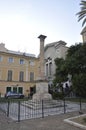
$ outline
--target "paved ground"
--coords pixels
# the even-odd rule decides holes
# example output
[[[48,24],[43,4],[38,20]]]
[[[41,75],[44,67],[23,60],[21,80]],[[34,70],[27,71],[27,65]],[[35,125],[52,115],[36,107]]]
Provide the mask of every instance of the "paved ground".
[[[4,113],[0,112],[0,130],[83,130],[81,129],[66,123],[63,121],[64,119],[78,115],[79,115],[79,112],[75,112],[64,114],[53,116],[49,116],[42,119],[43,118],[37,119],[25,120],[20,122],[16,122],[11,119],[7,118]]]

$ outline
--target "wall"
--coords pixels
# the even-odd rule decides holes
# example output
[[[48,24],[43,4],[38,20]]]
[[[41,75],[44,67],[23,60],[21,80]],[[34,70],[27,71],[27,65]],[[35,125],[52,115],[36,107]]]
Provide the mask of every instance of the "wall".
[[[3,96],[6,92],[6,87],[11,86],[11,87],[14,86],[19,85],[16,87],[23,87],[23,92],[26,96],[30,91],[30,87],[33,87],[36,83],[36,81],[39,76],[38,70],[39,68],[39,59],[34,57],[29,57],[21,55],[17,55],[4,52],[1,52],[0,50],[0,56],[2,57],[2,61],[0,61],[0,92]],[[8,70],[12,70],[13,71],[12,80],[13,81],[9,81],[7,80],[8,74]],[[23,71],[24,73],[24,81],[20,82],[19,79],[19,75],[20,71]],[[34,81],[30,81],[30,72],[34,72]],[[9,63],[8,61],[9,57],[12,57],[14,59],[13,62],[14,63]],[[24,61],[24,64],[20,64],[20,59],[24,59],[25,63]]]

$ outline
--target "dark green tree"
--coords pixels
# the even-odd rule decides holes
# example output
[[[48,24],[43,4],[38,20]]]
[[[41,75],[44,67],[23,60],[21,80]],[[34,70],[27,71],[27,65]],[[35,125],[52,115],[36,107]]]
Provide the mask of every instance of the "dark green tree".
[[[67,69],[67,73],[68,71],[71,75],[72,73],[72,76],[76,74],[85,73],[86,71],[86,44],[82,45],[83,44],[76,44],[75,46],[71,46],[68,51],[68,52],[65,62],[67,63],[65,65]]]
[[[54,80],[55,84],[60,83],[66,81],[67,75],[70,74],[72,75],[72,83],[73,89],[76,93],[80,95],[85,96],[86,90],[85,92],[86,88],[85,90],[86,86],[86,44],[82,45],[83,44],[76,44],[72,46],[71,46],[68,51],[68,53],[65,60],[61,59],[58,59],[58,57],[55,61],[56,65],[56,71],[55,78]],[[80,90],[82,89],[83,91]]]
[[[63,89],[63,87],[62,83],[66,81],[67,79],[67,74],[68,74],[65,67],[65,60],[61,58],[57,58],[55,59],[56,69],[55,78],[53,82],[54,83],[54,87],[55,87],[60,90],[59,94],[58,92],[54,93],[55,96],[62,98],[65,96]]]
[[[75,74],[72,81],[73,83],[73,88],[76,93],[77,96],[81,97],[85,97],[86,99],[86,74],[84,73],[79,73],[81,74],[76,75],[78,74]]]
[[[56,69],[55,78],[56,76],[55,80],[59,82],[64,82],[66,80],[66,76],[67,74],[65,70],[65,60],[61,58],[56,58],[55,61],[56,67],[57,65]]]

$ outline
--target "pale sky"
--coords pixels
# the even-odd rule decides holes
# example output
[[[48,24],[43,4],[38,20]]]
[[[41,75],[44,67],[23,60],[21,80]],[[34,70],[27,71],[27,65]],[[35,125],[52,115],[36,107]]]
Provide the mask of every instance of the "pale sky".
[[[39,53],[39,40],[37,37],[41,34],[46,35],[47,37],[45,41],[45,45],[48,43],[55,42],[61,40],[67,42],[67,46],[70,46],[76,43],[77,42],[82,42],[82,38],[80,34],[80,33],[82,29],[82,23],[80,22],[78,22],[78,18],[76,15],[76,13],[80,11],[80,4],[79,6],[80,0],[0,0],[0,44],[1,42],[5,43],[5,47],[10,50],[27,52],[28,53],[34,54],[37,56]]]

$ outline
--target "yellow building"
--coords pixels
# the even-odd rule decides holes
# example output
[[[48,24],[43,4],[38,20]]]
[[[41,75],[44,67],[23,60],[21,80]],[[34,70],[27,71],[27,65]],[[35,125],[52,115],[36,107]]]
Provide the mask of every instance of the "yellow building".
[[[28,94],[33,92],[34,91],[34,87],[36,83],[36,81],[39,77],[39,58],[36,58],[35,55],[26,53],[18,52],[9,50],[5,48],[5,44],[1,43],[0,46],[0,92],[1,96],[4,96],[5,93],[9,91],[13,91],[22,93],[27,96],[28,96]]]
[[[61,41],[49,44],[48,45],[44,47],[44,43],[46,36],[42,35],[41,34],[38,38],[40,39],[40,49],[39,58],[36,58],[34,54],[23,53],[23,52],[9,50],[5,48],[5,44],[1,43],[0,46],[0,92],[1,96],[4,96],[6,92],[10,91],[19,92],[27,96],[30,94],[34,93],[36,85],[36,84],[38,81],[47,80],[49,81],[46,75],[48,70],[44,68],[48,63],[49,61],[50,66],[49,68],[50,72],[49,73],[50,75],[48,76],[53,76],[55,71],[55,66],[54,59],[57,57],[61,57],[65,58],[66,53],[68,49],[69,48],[65,46],[66,44],[65,42]],[[47,63],[45,59],[48,59],[48,62]],[[53,70],[50,70],[51,68]]]

